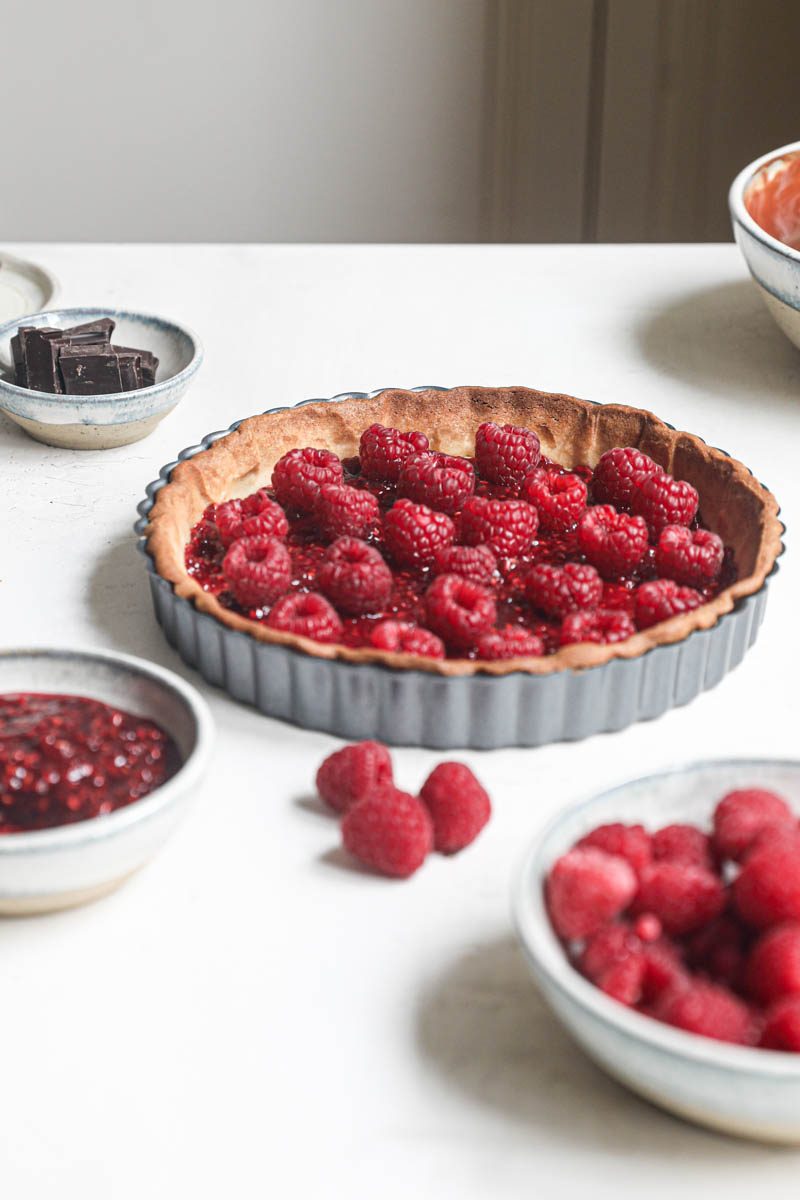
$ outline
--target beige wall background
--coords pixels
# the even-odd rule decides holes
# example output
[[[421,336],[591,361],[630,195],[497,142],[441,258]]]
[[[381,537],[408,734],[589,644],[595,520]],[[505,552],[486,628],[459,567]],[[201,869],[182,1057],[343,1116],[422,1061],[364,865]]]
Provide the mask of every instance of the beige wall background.
[[[127,8],[86,0],[78,7],[43,0],[5,7],[0,99],[7,117],[0,201],[0,240],[280,241],[462,241],[701,240],[728,238],[725,193],[734,172],[757,154],[800,136],[794,49],[800,35],[800,4],[786,0],[224,0],[142,0]]]

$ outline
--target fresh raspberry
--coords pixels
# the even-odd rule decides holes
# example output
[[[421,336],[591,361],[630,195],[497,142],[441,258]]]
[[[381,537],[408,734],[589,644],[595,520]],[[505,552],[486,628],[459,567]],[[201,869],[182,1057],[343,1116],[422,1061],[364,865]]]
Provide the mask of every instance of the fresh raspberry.
[[[520,484],[528,472],[537,466],[541,454],[540,439],[536,433],[528,429],[506,425],[501,427],[492,422],[484,422],[477,430],[475,440],[475,459],[477,468],[482,477],[493,483],[512,487]]]
[[[640,488],[632,497],[631,508],[634,513],[644,518],[653,533],[659,533],[665,527],[671,525],[689,525],[696,515],[699,499],[696,489],[688,482],[675,479],[666,473],[648,475]]]
[[[642,825],[627,825],[620,823],[611,823],[597,827],[578,841],[577,846],[581,848],[590,847],[602,850],[609,854],[620,856],[627,860],[638,875],[652,860],[651,836]]]
[[[629,615],[621,610],[599,608],[591,610],[583,610],[569,614],[563,620],[559,634],[560,645],[567,645],[584,642],[590,642],[604,644],[613,644],[627,639],[635,634],[636,629]]]
[[[743,1044],[752,1043],[755,1031],[749,1008],[727,988],[702,981],[693,981],[685,985],[668,991],[657,1004],[653,1015],[665,1023],[692,1033],[722,1041]]]
[[[220,504],[216,510],[215,521],[222,544],[226,549],[235,541],[246,536],[264,535],[284,540],[288,532],[288,522],[282,508],[269,497],[265,489],[259,489],[257,492],[243,499],[234,499]]]
[[[633,929],[639,939],[644,943],[654,943],[661,939],[663,932],[663,927],[660,919],[653,914],[646,913],[637,917],[634,922]]]
[[[267,618],[266,624],[273,629],[306,637],[318,642],[327,643],[339,641],[343,633],[343,627],[337,612],[325,597],[315,592],[309,593],[294,593],[284,596],[274,604]]]
[[[419,799],[401,791],[393,790],[372,794],[348,810],[342,821],[341,828],[344,847],[352,854],[374,870],[389,876],[400,878],[408,877],[420,867],[433,847],[433,826],[427,809]]]
[[[580,519],[577,528],[578,543],[582,552],[604,577],[614,579],[629,573],[637,567],[647,551],[649,538],[647,524],[641,516],[630,516],[619,512],[610,505],[598,505],[587,510]]]
[[[770,929],[759,937],[750,952],[747,963],[746,980],[749,992],[761,1003],[766,1004],[790,994],[800,995],[800,922],[788,922]]]
[[[622,858],[594,848],[574,848],[556,861],[548,876],[546,889],[548,908],[553,926],[560,937],[570,940],[587,938],[626,909],[636,892],[636,876],[629,863]]]
[[[756,788],[734,790],[722,798],[717,805],[713,817],[714,841],[716,850],[720,857],[740,861],[761,832],[769,827],[783,828],[794,831],[796,827],[794,815],[786,802],[774,792]]]
[[[640,1001],[645,972],[645,959],[641,942],[629,925],[624,923],[606,925],[590,938],[576,964],[581,972],[602,990],[621,1002],[631,1005]]]
[[[426,780],[420,792],[420,798],[429,811],[433,824],[435,849],[442,854],[453,854],[471,843],[487,823],[491,814],[491,804],[488,794],[467,766],[458,762],[444,762],[437,765]]]
[[[633,447],[618,447],[610,450],[603,454],[594,470],[592,478],[592,493],[596,502],[618,506],[629,507],[634,495],[641,487],[649,475],[662,473],[662,469],[649,456]]]
[[[691,587],[702,588],[713,582],[719,575],[722,565],[724,553],[724,544],[717,534],[705,529],[690,530],[684,525],[668,525],[661,531],[655,553],[655,563],[659,574]]]
[[[316,505],[322,485],[328,483],[341,483],[343,475],[342,463],[335,454],[326,450],[307,447],[291,450],[276,462],[272,475],[272,487],[279,504],[303,513],[312,513]]]
[[[692,936],[687,945],[688,960],[693,967],[717,981],[738,987],[742,981],[745,965],[745,950],[743,932],[739,923],[730,916],[724,914]]]
[[[800,995],[793,995],[784,998],[771,1005],[766,1011],[760,1043],[761,1048],[785,1051],[800,1052]]]
[[[345,536],[364,537],[377,522],[379,514],[378,498],[366,489],[352,487],[342,483],[325,484],[320,488],[316,511],[316,516],[323,531],[330,539]]]
[[[544,652],[544,643],[538,635],[518,625],[507,625],[502,628],[491,630],[477,638],[476,651],[479,659],[494,661],[506,660],[521,657],[540,657]]]
[[[344,813],[355,804],[378,792],[383,792],[393,787],[392,763],[388,748],[381,743],[369,740],[346,746],[328,756],[321,764],[316,775],[316,787],[320,797],[328,806],[337,812]]]
[[[273,537],[259,535],[254,537],[241,538],[232,545],[222,562],[222,570],[238,603],[244,608],[251,609],[264,607],[270,604],[290,586],[292,574],[290,554],[283,542]]]
[[[642,986],[642,999],[647,1003],[654,1003],[667,992],[685,985],[690,978],[684,966],[677,946],[667,938],[663,937],[645,945],[643,951],[645,970]],[[651,913],[643,916],[653,919]],[[644,919],[638,918],[637,924]]]
[[[646,969],[644,956],[632,956],[622,962],[609,968],[597,981],[598,988],[615,1000],[630,1007],[636,1005],[641,999]]]
[[[679,586],[673,579],[658,579],[641,584],[636,590],[634,598],[636,625],[642,630],[677,615],[691,611],[703,604],[703,598],[700,593],[689,587]]]
[[[568,562],[562,565],[540,563],[533,566],[527,575],[524,582],[526,599],[536,608],[553,617],[563,618],[572,612],[593,607],[602,602],[603,584],[598,572],[591,565]]]
[[[800,829],[797,825],[777,824],[768,824],[759,831],[744,853],[742,862],[752,855],[768,845],[773,845],[777,842],[793,847],[796,854],[800,855]]]
[[[800,855],[796,840],[767,841],[762,847],[749,853],[739,874],[733,884],[733,900],[738,913],[747,924],[757,928],[765,928],[787,921],[800,921]]]
[[[418,432],[403,432],[374,423],[361,434],[359,454],[361,469],[366,478],[379,482],[396,482],[403,464],[408,457],[429,450],[429,441],[425,434]]]
[[[466,649],[474,645],[478,638],[493,627],[496,619],[496,603],[490,591],[458,575],[443,575],[436,578],[425,593],[423,600],[426,625],[449,646],[459,649]]]
[[[461,517],[461,529],[463,541],[469,545],[487,544],[498,557],[515,557],[525,552],[535,538],[538,527],[538,516],[535,508],[524,501],[515,499],[505,500],[493,500],[474,495],[465,502]]]
[[[387,550],[398,565],[408,567],[424,567],[430,565],[437,551],[453,543],[455,536],[455,527],[451,519],[445,514],[437,512],[424,505],[418,505],[407,499],[399,499],[383,518],[383,535]]]
[[[439,453],[428,452],[411,456],[406,459],[400,472],[397,486],[398,494],[420,504],[425,504],[432,509],[452,515],[460,510],[467,499],[474,491],[475,482],[473,466],[468,460]]]
[[[491,549],[487,545],[464,546],[444,546],[436,552],[432,566],[434,575],[445,574],[456,574],[485,586],[492,586],[496,580],[497,560]]]
[[[340,612],[350,615],[360,615],[371,612],[377,612],[384,608],[393,587],[392,572],[376,549],[360,539],[349,537],[340,537],[329,547],[316,573],[318,587]]]
[[[374,648],[391,652],[404,653],[438,659],[445,658],[445,647],[441,640],[428,630],[420,627],[409,621],[389,620],[382,621],[375,626],[370,635],[370,643]]]
[[[527,475],[521,489],[521,497],[536,507],[539,517],[539,526],[546,533],[555,534],[569,530],[574,526],[586,509],[588,496],[587,486],[578,475],[540,468]]]
[[[688,863],[713,871],[715,866],[710,837],[700,829],[692,825],[676,823],[660,829],[652,835],[652,848],[653,858],[657,861],[674,861]]]
[[[719,878],[707,869],[684,862],[667,860],[653,863],[642,870],[639,880],[639,888],[632,907],[632,913],[652,913],[658,917],[667,933],[673,935],[685,935],[696,931],[720,915],[726,904],[725,890]]]

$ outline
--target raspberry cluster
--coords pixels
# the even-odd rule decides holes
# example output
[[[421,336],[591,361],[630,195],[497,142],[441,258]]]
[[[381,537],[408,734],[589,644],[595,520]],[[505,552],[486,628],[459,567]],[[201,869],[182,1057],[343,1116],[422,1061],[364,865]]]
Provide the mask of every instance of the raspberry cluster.
[[[346,746],[326,758],[316,773],[317,792],[325,804],[340,816],[343,846],[355,857],[378,873],[397,878],[406,878],[417,870],[432,851],[451,856],[470,844],[489,820],[492,807],[488,794],[467,766],[457,762],[444,762],[435,767],[416,796],[398,789],[395,783],[390,753],[386,746],[373,740]]]
[[[749,1046],[800,1052],[800,824],[785,800],[771,791],[751,787],[726,794],[716,805],[710,832],[688,824],[673,824],[650,834],[642,825],[606,824],[589,832],[551,866],[544,891],[551,922],[575,967],[606,994],[646,1015],[692,1033]]]

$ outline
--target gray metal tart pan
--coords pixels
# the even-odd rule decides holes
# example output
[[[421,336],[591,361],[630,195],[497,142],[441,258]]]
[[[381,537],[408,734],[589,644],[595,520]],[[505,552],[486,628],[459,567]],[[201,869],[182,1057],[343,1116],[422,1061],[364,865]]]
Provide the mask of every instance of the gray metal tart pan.
[[[742,659],[755,640],[764,615],[768,585],[740,601],[710,629],[697,631],[681,642],[659,646],[634,659],[616,659],[596,668],[537,676],[518,671],[504,676],[445,677],[423,671],[395,670],[372,664],[355,664],[314,657],[281,646],[266,644],[225,626],[174,593],[172,585],[157,574],[146,548],[146,527],[155,496],[179,461],[191,458],[239,427],[239,420],[226,429],[209,434],[199,444],[185,449],[147,487],[135,527],[146,562],[156,615],[171,646],[210,683],[270,716],[351,740],[373,738],[395,745],[416,745],[439,749],[462,748],[491,749],[507,746],[531,747],[621,729],[637,721],[652,719],[717,685]],[[330,398],[329,403],[350,398],[373,398],[386,389],[370,392],[347,392]]]

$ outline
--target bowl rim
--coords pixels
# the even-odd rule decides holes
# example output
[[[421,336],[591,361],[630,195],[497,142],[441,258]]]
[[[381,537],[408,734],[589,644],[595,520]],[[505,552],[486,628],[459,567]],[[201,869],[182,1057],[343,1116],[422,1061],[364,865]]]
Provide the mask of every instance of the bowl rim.
[[[215,736],[213,719],[208,704],[195,687],[170,670],[137,656],[105,650],[21,646],[0,650],[0,665],[13,658],[74,658],[96,661],[123,668],[130,674],[147,677],[175,695],[182,701],[195,723],[196,739],[194,747],[173,776],[147,795],[110,813],[46,829],[0,835],[0,864],[11,857],[66,850],[112,838],[159,815],[199,780],[207,763]],[[74,695],[92,693],[90,687],[81,692],[61,693]]]
[[[669,776],[687,775],[702,770],[746,765],[754,769],[761,767],[787,767],[800,773],[800,759],[742,757],[693,760],[633,778],[591,794],[561,810],[548,820],[529,845],[515,871],[511,889],[512,921],[533,974],[581,1009],[587,1010],[596,1020],[635,1041],[645,1042],[667,1054],[713,1067],[768,1077],[800,1077],[800,1054],[729,1044],[674,1028],[639,1013],[614,1000],[586,980],[570,963],[549,921],[538,890],[544,876],[541,852],[551,835],[577,815],[614,796]]]
[[[204,351],[199,337],[191,327],[159,314],[138,310],[118,308],[111,306],[76,306],[61,308],[51,308],[12,319],[0,325],[0,339],[14,332],[23,325],[33,323],[39,325],[58,322],[66,317],[72,319],[79,314],[89,318],[106,317],[138,320],[158,324],[174,330],[186,337],[191,345],[192,355],[187,365],[178,372],[148,387],[125,392],[107,393],[85,396],[56,394],[22,387],[0,377],[0,391],[21,400],[28,399],[57,407],[62,411],[66,405],[98,405],[119,402],[122,398],[147,399],[160,395],[193,376],[203,361]]]
[[[744,203],[744,194],[746,188],[758,171],[773,161],[791,153],[800,153],[800,141],[795,141],[761,155],[746,166],[736,175],[729,189],[728,198],[729,209],[732,219],[737,222],[754,238],[773,251],[779,253],[788,259],[800,263],[800,252],[777,239],[761,227],[749,213]]]

